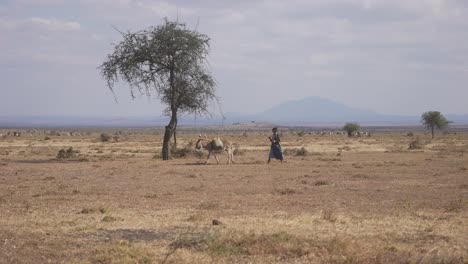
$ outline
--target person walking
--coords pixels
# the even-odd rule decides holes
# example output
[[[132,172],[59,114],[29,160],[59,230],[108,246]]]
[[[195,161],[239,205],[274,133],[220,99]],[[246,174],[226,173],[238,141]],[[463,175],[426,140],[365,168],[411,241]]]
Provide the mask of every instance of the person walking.
[[[279,159],[281,162],[282,164],[283,160],[283,155],[280,143],[281,141],[279,135],[278,130],[275,126],[272,130],[273,134],[269,138],[271,143],[271,147],[267,164],[269,164],[271,160],[271,158]]]

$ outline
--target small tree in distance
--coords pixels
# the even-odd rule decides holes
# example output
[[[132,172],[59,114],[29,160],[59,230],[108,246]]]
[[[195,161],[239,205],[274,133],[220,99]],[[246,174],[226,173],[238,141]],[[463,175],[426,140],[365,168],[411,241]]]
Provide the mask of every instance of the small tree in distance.
[[[136,91],[143,95],[150,97],[152,93],[156,93],[162,103],[166,105],[165,114],[170,117],[170,122],[165,128],[163,141],[162,160],[169,160],[169,143],[172,136],[175,138],[178,119],[178,115],[184,113],[192,113],[199,114],[208,113],[208,101],[218,99],[215,95],[215,82],[207,67],[207,57],[209,49],[209,38],[205,35],[189,29],[182,23],[169,21],[166,19],[162,25],[135,32],[121,32],[123,40],[114,46],[114,52],[108,55],[107,58],[99,68],[103,77],[107,82],[109,89],[113,92],[114,83],[122,80],[130,85],[131,97],[135,97],[134,92]]]
[[[346,123],[343,128],[347,133],[348,137],[350,137],[352,136],[354,132],[356,132],[360,130],[360,125],[356,123]]]
[[[434,132],[435,128],[439,129],[440,130],[448,126],[451,122],[446,119],[440,112],[436,111],[430,111],[423,113],[421,116],[421,121],[431,132],[432,139],[434,139]]]

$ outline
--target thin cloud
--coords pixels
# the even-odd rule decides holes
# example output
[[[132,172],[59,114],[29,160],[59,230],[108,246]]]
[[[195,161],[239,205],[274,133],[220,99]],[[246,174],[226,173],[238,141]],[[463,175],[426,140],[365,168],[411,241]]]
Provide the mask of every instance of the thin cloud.
[[[83,0],[71,1],[49,0],[8,0],[0,5],[0,34],[7,36],[0,43],[1,72],[10,71],[7,77],[22,75],[21,71],[11,73],[11,65],[36,65],[44,73],[36,76],[41,83],[53,82],[56,65],[69,66],[88,74],[89,84],[95,90],[107,91],[96,68],[113,48],[111,44],[121,41],[121,35],[111,28],[111,24],[124,31],[134,31],[161,24],[165,17],[187,23],[189,28],[195,28],[211,38],[210,66],[219,84],[218,93],[223,99],[225,112],[257,112],[288,99],[295,99],[313,95],[332,98],[350,105],[393,114],[417,114],[430,104],[440,104],[439,109],[454,112],[465,112],[463,98],[468,97],[467,83],[468,39],[468,2],[459,0],[293,0],[247,1],[185,0],[163,1],[141,0]],[[421,102],[421,91],[430,91],[426,94],[437,94],[441,86],[452,99],[447,101],[438,100],[437,96],[428,96]],[[74,100],[86,103],[91,91],[75,94]],[[11,81],[9,85],[30,89],[19,82]],[[153,109],[152,105],[139,110],[142,114]],[[126,86],[122,83],[123,94],[127,94]],[[7,103],[0,99],[0,109]],[[88,108],[100,109],[99,104]],[[121,112],[133,111],[122,107]],[[65,94],[54,99],[60,101]],[[47,10],[38,5],[49,6]],[[108,112],[115,112],[117,106]],[[239,111],[239,101],[243,106]]]

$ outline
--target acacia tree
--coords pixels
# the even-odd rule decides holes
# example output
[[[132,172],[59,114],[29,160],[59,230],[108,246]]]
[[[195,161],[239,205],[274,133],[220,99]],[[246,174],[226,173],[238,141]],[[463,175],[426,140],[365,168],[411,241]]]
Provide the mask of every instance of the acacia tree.
[[[446,119],[440,112],[436,111],[430,111],[423,113],[421,116],[421,121],[431,132],[432,140],[434,137],[434,132],[435,128],[440,129],[442,129],[448,126],[451,122]]]
[[[184,23],[172,22],[165,19],[162,25],[135,32],[121,32],[123,40],[114,46],[114,51],[107,58],[99,68],[103,77],[107,82],[109,89],[114,93],[113,87],[116,82],[123,81],[130,85],[130,93],[133,99],[136,91],[141,95],[150,96],[155,93],[166,107],[163,113],[171,118],[165,129],[163,141],[162,160],[169,160],[169,143],[177,128],[178,115],[184,113],[193,113],[200,115],[208,112],[208,105],[211,100],[218,100],[215,94],[215,82],[207,66],[207,57],[209,50],[209,37],[194,30],[188,29]]]
[[[347,133],[348,137],[351,137],[353,133],[359,131],[360,129],[360,125],[356,123],[346,123],[343,128]]]

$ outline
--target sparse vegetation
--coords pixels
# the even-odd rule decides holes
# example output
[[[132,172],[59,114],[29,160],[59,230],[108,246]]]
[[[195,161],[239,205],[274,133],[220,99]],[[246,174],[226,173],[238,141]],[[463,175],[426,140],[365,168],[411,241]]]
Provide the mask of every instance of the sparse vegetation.
[[[69,147],[68,149],[60,149],[58,153],[57,154],[56,158],[61,161],[75,158],[79,155],[79,151],[73,149],[73,147]]]
[[[284,260],[298,258],[307,255],[312,248],[305,246],[313,241],[312,240],[300,239],[285,232],[281,232],[270,234],[265,234],[245,233],[230,229],[224,231],[218,231],[208,235],[204,235],[200,234],[196,236],[185,237],[172,243],[170,247],[183,248],[205,252],[214,257],[226,257],[246,255],[254,256],[269,255],[276,256]]]
[[[412,140],[409,144],[408,148],[411,150],[415,150],[424,148],[425,142],[418,137],[416,139]]]
[[[464,202],[462,198],[460,196],[460,198],[450,201],[446,209],[446,212],[461,212],[463,208],[464,204]]]
[[[322,186],[330,184],[327,182],[329,181],[322,180],[318,180],[316,181],[315,181],[314,185],[317,186]]]
[[[100,136],[100,138],[99,138],[101,142],[108,142],[110,141],[112,137],[108,134],[104,133],[101,133]]]
[[[289,195],[296,194],[297,192],[297,190],[287,187],[286,188],[276,189],[275,189],[274,193],[281,195]]]
[[[103,217],[101,221],[104,222],[113,222],[120,221],[124,220],[122,218],[108,215],[107,215]]]
[[[286,155],[295,156],[308,156],[310,154],[308,150],[304,147],[300,147],[302,148],[287,148],[282,152]]]
[[[233,152],[234,156],[242,156],[246,154],[246,150],[243,149],[239,147],[235,147]]]
[[[203,158],[205,154],[201,151],[199,151],[195,150],[195,147],[193,142],[189,142],[185,147],[181,148],[175,148],[173,144],[172,147],[172,152],[171,150],[172,157],[177,158],[185,158],[190,157]]]
[[[460,263],[466,262],[464,220],[466,216],[467,201],[463,194],[468,190],[466,157],[468,136],[462,131],[425,145],[423,151],[408,151],[408,143],[422,133],[418,129],[412,138],[406,136],[407,127],[394,132],[373,132],[373,139],[348,140],[337,135],[285,137],[283,144],[291,152],[287,163],[265,166],[269,147],[265,133],[251,132],[248,138],[241,137],[242,131],[223,131],[225,138],[244,147],[245,153],[231,166],[214,164],[206,166],[189,152],[183,158],[165,162],[151,159],[154,151],[162,146],[157,136],[165,132],[161,129],[138,129],[125,131],[125,140],[117,144],[102,144],[99,139],[101,133],[115,135],[115,129],[80,131],[81,138],[64,136],[70,132],[56,130],[63,136],[53,138],[53,142],[44,141],[45,132],[0,141],[0,238],[0,263],[28,263],[45,262],[60,263],[231,263]],[[54,159],[61,147],[66,154],[68,147],[81,151],[74,160],[80,160],[84,155],[92,160],[88,163],[76,162],[57,163]],[[187,132],[182,127],[179,132],[179,146],[191,148],[190,142],[198,138],[200,133]],[[304,158],[294,154],[303,147],[321,155]],[[206,138],[217,136],[220,132],[207,133]],[[424,145],[431,139],[419,137]],[[212,220],[219,220],[222,224],[214,225]],[[337,151],[344,154],[340,157],[336,156]]]
[[[100,263],[104,264],[109,263],[131,263],[146,264],[150,264],[154,263],[155,256],[150,249],[141,246],[124,240],[119,240],[121,241],[117,241],[100,245],[95,249],[90,260],[93,263]]]
[[[322,219],[326,221],[333,222],[333,223],[337,221],[337,217],[332,209],[328,208],[326,208],[322,210]]]

